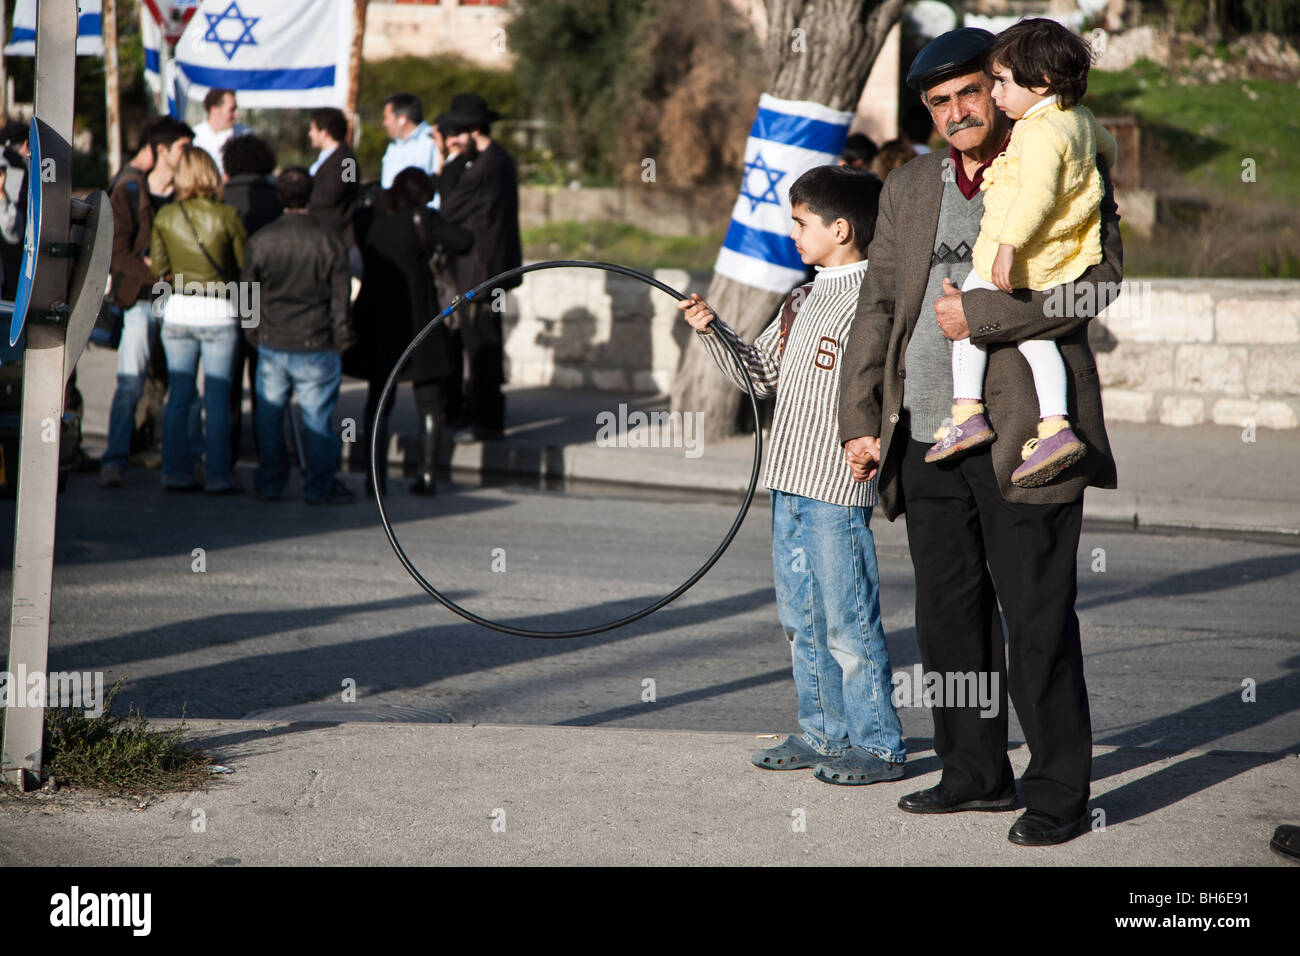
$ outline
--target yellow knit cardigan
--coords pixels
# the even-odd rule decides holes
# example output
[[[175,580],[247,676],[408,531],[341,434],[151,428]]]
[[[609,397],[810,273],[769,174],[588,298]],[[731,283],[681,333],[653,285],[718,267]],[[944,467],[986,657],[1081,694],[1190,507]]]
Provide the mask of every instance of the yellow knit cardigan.
[[[1010,279],[1012,286],[1040,291],[1075,280],[1090,266],[1102,261],[1099,206],[1104,190],[1095,159],[1099,152],[1113,170],[1117,156],[1117,143],[1085,106],[1065,109],[1055,104],[1041,108],[1015,123],[1007,149],[986,169],[981,188],[985,193],[979,236],[973,251],[973,267],[983,280],[991,281],[991,268],[1000,242],[1017,248]]]

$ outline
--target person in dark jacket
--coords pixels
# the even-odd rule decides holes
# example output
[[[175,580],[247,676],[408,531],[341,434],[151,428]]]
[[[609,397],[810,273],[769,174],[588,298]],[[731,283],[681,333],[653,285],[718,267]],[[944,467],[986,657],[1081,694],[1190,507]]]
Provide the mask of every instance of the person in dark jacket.
[[[148,435],[161,430],[161,409],[167,383],[165,362],[157,361],[162,351],[159,336],[161,321],[160,310],[153,307],[155,278],[149,254],[155,212],[170,200],[174,171],[182,151],[192,142],[193,129],[169,117],[163,117],[144,127],[136,154],[111,180],[107,190],[113,213],[114,235],[110,266],[113,300],[123,312],[115,391],[111,400],[107,446],[101,458],[100,485],[120,488],[135,438],[142,397],[152,390],[151,399],[143,403]],[[191,428],[196,424],[196,407],[191,413]],[[158,374],[150,375],[156,365]]]
[[[470,250],[474,240],[471,233],[446,221],[427,205],[433,194],[431,179],[421,170],[411,167],[398,173],[393,183],[373,206],[359,208],[355,222],[365,273],[355,309],[360,340],[361,363],[370,381],[365,420],[370,428],[375,420],[379,392],[408,342],[440,311],[429,261],[439,247],[458,254]],[[411,381],[421,425],[419,478],[411,487],[412,494],[436,494],[435,477],[445,423],[446,395],[458,382],[454,382],[446,328],[440,324],[418,347],[402,370],[401,381]],[[375,439],[383,457],[379,470],[382,494],[386,472],[387,422],[392,402],[391,395],[380,419]]]
[[[251,132],[230,137],[221,148],[225,180],[224,201],[235,207],[250,237],[262,227],[278,218],[284,210],[276,194],[276,185],[272,175],[277,164],[273,148],[265,141]],[[231,431],[232,461],[239,461],[242,440],[242,410],[246,366],[254,422],[256,418],[256,352],[241,336],[232,374],[231,397]]]
[[[246,338],[258,350],[256,430],[259,454],[255,493],[264,500],[279,500],[287,483],[289,467],[284,441],[284,416],[290,391],[296,395],[304,417],[307,467],[303,496],[308,504],[341,504],[355,501],[355,496],[336,476],[341,444],[333,423],[342,375],[341,353],[356,341],[348,309],[350,279],[346,251],[338,237],[307,213],[312,186],[310,173],[300,166],[282,170],[275,188],[285,213],[249,239],[241,277],[244,283],[256,283],[259,290],[259,321],[245,330]]]
[[[225,178],[224,193],[225,201],[236,208],[250,237],[263,226],[278,218],[282,212],[282,204],[277,197],[275,180],[273,176],[276,165],[276,154],[268,142],[254,134],[248,133],[232,137],[222,146],[222,164]]]
[[[320,152],[311,169],[313,184],[309,210],[316,219],[335,233],[349,251],[356,246],[353,224],[353,217],[360,190],[360,176],[356,155],[347,143],[347,122],[342,110],[330,107],[322,107],[312,111],[308,134],[310,144]]]
[[[483,98],[475,94],[457,94],[440,123],[449,147],[460,154],[442,184],[442,214],[450,221],[471,231],[475,243],[467,253],[457,256],[452,264],[457,286],[463,293],[503,271],[520,266],[522,258],[518,216],[518,187],[514,159],[490,137],[490,124],[501,115],[488,108]],[[502,438],[505,420],[505,400],[501,390],[504,379],[504,354],[501,316],[505,291],[522,283],[517,277],[494,289],[486,290],[461,309],[460,324],[469,371],[469,428],[457,435],[457,442]]]

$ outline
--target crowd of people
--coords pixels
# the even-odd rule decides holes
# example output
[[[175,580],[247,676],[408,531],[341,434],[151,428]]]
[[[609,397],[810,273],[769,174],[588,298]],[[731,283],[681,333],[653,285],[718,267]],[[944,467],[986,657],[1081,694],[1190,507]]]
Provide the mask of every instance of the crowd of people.
[[[284,496],[291,471],[284,422],[291,395],[302,409],[303,438],[292,421],[307,503],[340,505],[357,497],[338,476],[342,442],[335,413],[344,373],[368,382],[365,426],[376,421],[381,389],[409,342],[454,296],[522,263],[514,159],[492,138],[492,125],[502,117],[475,93],[460,94],[430,123],[417,96],[396,92],[384,102],[382,122],[390,141],[376,182],[366,183],[350,141],[347,117],[335,107],[312,110],[307,140],[318,155],[310,167],[277,167],[275,149],[238,120],[236,93],[214,88],[204,97],[205,120],[195,128],[165,116],[144,127],[135,152],[108,184],[115,226],[107,324],[118,349],[117,381],[99,479],[102,487],[121,487],[132,453],[150,445],[161,424],[163,489],[228,495],[246,492],[233,470],[240,457],[244,392],[248,382],[258,463],[251,492],[269,502]],[[423,341],[403,365],[399,381],[410,382],[420,421],[414,494],[433,495],[448,443],[498,440],[504,436],[504,353],[499,290],[486,288]],[[389,397],[377,423],[379,492],[387,493]],[[0,240],[13,233],[9,184],[0,177]],[[359,447],[370,448],[368,434],[355,434]]]

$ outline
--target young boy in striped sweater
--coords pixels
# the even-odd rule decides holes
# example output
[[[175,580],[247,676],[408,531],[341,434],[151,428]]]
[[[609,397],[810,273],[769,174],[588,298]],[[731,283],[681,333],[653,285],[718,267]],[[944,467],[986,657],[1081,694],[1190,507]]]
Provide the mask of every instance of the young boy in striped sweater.
[[[892,675],[879,607],[877,562],[869,520],[875,501],[875,481],[855,482],[840,447],[837,425],[839,362],[868,264],[865,255],[873,233],[882,183],[875,176],[847,167],[824,166],[807,171],[789,189],[794,225],[791,233],[804,263],[818,267],[815,280],[791,292],[779,316],[748,346],[695,294],[677,305],[723,372],[740,388],[744,378],[721,339],[729,338],[745,362],[757,396],[777,394],[764,475],[771,494],[774,580],[780,620],[791,649],[801,735],[792,735],[778,747],[754,752],[754,765],[780,771],[812,767],[818,779],[835,784],[868,784],[902,778],[906,753],[899,720],[891,699]]]

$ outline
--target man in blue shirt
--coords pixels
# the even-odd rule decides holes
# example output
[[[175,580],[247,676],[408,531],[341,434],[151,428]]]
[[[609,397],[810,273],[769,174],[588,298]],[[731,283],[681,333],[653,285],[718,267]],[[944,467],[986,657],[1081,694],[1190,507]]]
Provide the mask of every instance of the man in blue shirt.
[[[383,107],[382,124],[390,142],[382,159],[381,184],[384,189],[390,188],[397,174],[407,167],[417,167],[432,177],[438,173],[440,165],[429,125],[423,121],[423,108],[419,99],[410,93],[394,93],[386,99]]]

